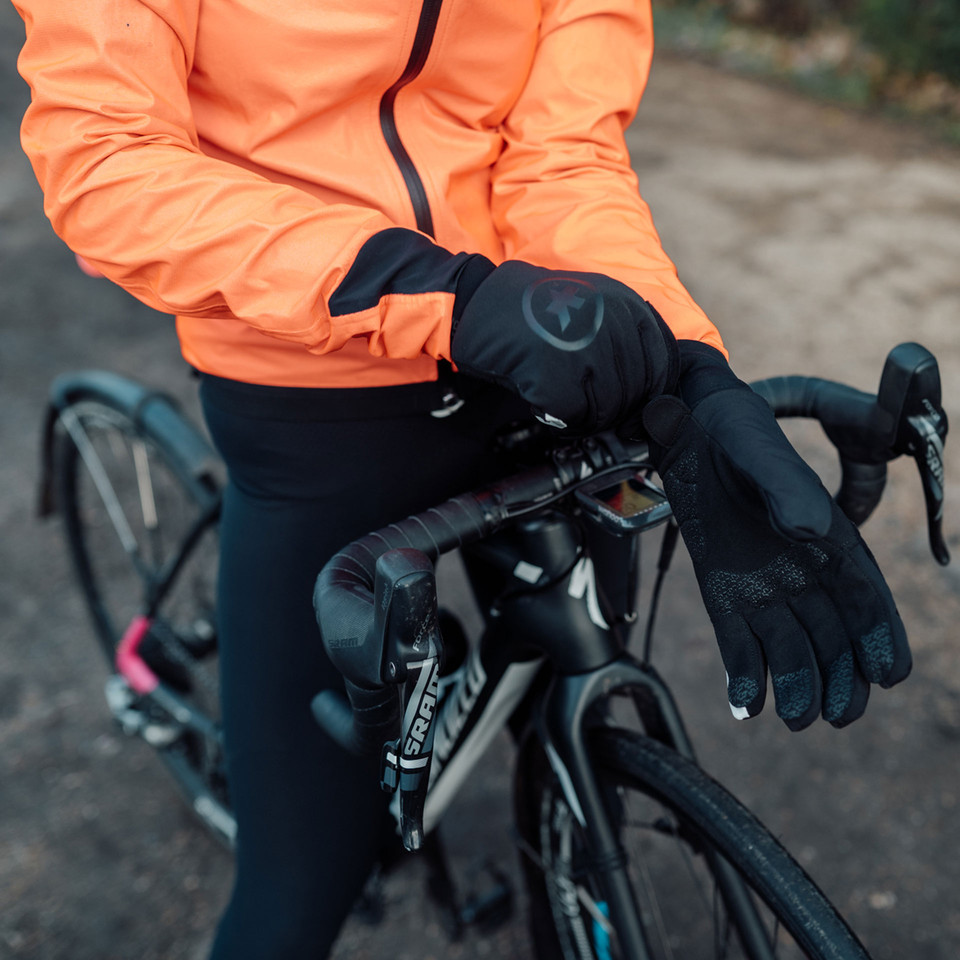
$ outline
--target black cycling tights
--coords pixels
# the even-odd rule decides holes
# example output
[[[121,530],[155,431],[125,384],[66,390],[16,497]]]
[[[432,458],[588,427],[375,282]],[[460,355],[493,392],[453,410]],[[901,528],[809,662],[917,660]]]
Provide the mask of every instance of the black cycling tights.
[[[229,787],[239,826],[234,894],[219,927],[213,951],[214,960],[324,958],[369,873],[386,834],[388,819],[377,781],[376,763],[347,756],[315,726],[308,704],[319,689],[339,684],[337,676],[322,650],[311,604],[314,579],[325,561],[349,540],[476,485],[499,470],[487,451],[495,426],[523,413],[517,402],[493,389],[483,390],[454,415],[440,419],[427,412],[437,393],[426,385],[322,391],[252,386],[204,376],[200,392],[211,433],[230,470],[221,526],[221,564],[218,602],[223,709]]]

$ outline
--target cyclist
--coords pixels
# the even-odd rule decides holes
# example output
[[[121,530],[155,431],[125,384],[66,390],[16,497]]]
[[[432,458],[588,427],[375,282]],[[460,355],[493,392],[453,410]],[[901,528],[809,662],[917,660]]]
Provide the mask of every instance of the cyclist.
[[[638,191],[622,135],[641,97],[652,54],[651,14],[646,0],[434,0],[333,2],[188,0],[13,0],[27,27],[19,68],[33,91],[21,133],[55,230],[88,264],[155,309],[175,314],[184,358],[200,372],[204,416],[230,471],[223,509],[219,607],[224,728],[230,789],[239,824],[236,887],[213,946],[214,958],[322,956],[327,952],[377,853],[386,821],[370,763],[342,755],[313,725],[307,705],[317,690],[338,682],[317,641],[310,601],[313,578],[333,551],[352,538],[481,481],[501,466],[489,454],[489,440],[500,423],[532,412],[560,430],[649,433],[720,639],[732,707],[742,717],[761,710],[769,664],[778,711],[794,729],[820,715],[839,725],[860,716],[871,681],[890,685],[907,674],[910,654],[889,593],[861,543],[755,397],[730,371],[720,336],[677,278]]]

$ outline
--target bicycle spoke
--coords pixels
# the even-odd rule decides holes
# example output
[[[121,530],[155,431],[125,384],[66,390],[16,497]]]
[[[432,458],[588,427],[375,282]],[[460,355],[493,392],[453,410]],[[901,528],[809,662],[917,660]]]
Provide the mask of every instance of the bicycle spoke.
[[[84,428],[76,415],[69,407],[60,413],[60,419],[75,445],[88,470],[123,548],[140,567],[139,547],[112,483],[109,478],[101,460]]]
[[[163,549],[161,532],[148,451],[145,443],[138,436],[131,440],[131,448],[135,471],[142,520],[149,544],[154,567],[159,569],[163,562]]]
[[[728,955],[731,930],[729,921],[715,882],[709,883],[710,895],[704,878],[698,873],[691,848],[679,837],[679,826],[674,818],[643,819],[625,816],[622,826],[626,830],[647,832],[654,836],[674,838],[675,849],[684,863],[691,885],[705,912],[713,915],[714,941],[714,960],[724,960]],[[635,862],[646,892],[646,901],[650,904],[661,942],[669,958],[673,958],[674,954],[666,930],[666,925],[656,892],[656,885],[649,871],[646,857],[638,856]],[[620,788],[621,802],[626,791]]]
[[[646,893],[645,899],[653,916],[659,939],[665,951],[665,960],[673,960],[674,954],[670,944],[662,912],[653,879],[650,874],[646,858],[642,856],[638,856],[635,861]]]

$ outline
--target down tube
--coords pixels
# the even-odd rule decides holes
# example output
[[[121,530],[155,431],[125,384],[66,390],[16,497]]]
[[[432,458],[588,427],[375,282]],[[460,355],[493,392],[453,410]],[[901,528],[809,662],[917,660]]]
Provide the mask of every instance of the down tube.
[[[439,821],[461,787],[469,778],[483,754],[495,739],[531,686],[543,663],[543,658],[506,662],[491,643],[487,648],[482,642],[472,648],[464,664],[450,676],[441,680],[441,704],[437,721],[430,783],[424,810],[424,831],[428,834]]]

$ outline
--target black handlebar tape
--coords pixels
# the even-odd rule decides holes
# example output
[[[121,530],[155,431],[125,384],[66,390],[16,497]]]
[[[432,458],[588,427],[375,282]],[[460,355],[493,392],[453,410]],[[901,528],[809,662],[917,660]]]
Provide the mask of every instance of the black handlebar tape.
[[[885,463],[861,463],[841,457],[841,485],[835,497],[836,502],[846,516],[857,526],[861,525],[871,514],[881,499],[886,482],[887,470]]]
[[[800,417],[809,418],[816,417],[818,402],[818,389],[825,381],[819,379],[797,375],[776,377],[753,382],[749,385],[758,394],[765,399],[777,418],[786,417]]]
[[[380,638],[371,636],[374,619],[374,587],[377,558],[389,550],[401,547],[418,549],[434,560],[445,552],[488,535],[502,522],[503,512],[497,509],[493,498],[483,500],[469,493],[359,539],[335,555],[321,571],[314,590],[314,607],[326,651],[345,679],[349,705],[340,694],[328,690],[316,696],[311,707],[318,723],[337,743],[353,753],[368,754],[379,753],[385,740],[394,735],[401,717],[397,687],[382,675]],[[386,686],[369,687],[378,681]]]
[[[374,755],[379,753],[385,741],[398,726],[400,719],[399,690],[393,685],[372,690],[359,687],[345,680],[349,702],[337,691],[325,690],[315,696],[311,704],[311,709],[316,720],[332,739],[347,751],[359,755]]]
[[[353,660],[350,648],[338,642],[355,636],[355,622],[367,618],[373,603],[373,590],[377,560],[386,551],[397,548],[411,548],[422,551],[433,560],[443,553],[486,536],[494,530],[503,518],[491,499],[483,501],[470,493],[453,498],[438,506],[372,533],[348,545],[328,562],[318,576],[314,592],[314,605],[323,640],[336,664],[342,659]],[[347,677],[363,683],[363,675],[352,677],[345,671]]]
[[[440,505],[367,535],[344,548],[329,561],[318,576],[314,592],[314,607],[324,642],[337,666],[344,660],[345,675],[362,684],[372,675],[367,671],[351,676],[348,663],[356,657],[343,642],[358,636],[354,625],[368,617],[372,604],[377,559],[386,551],[397,548],[412,548],[421,551],[435,561],[439,555],[477,541],[492,534],[518,506],[537,502],[557,492],[558,485],[555,468],[544,466],[493,484],[484,491],[457,496]]]
[[[877,396],[834,381],[806,376],[788,376],[759,381],[750,386],[766,400],[778,418],[801,417],[817,419],[843,459],[863,463],[888,462],[899,454],[893,449],[896,433],[896,420],[879,406]]]

